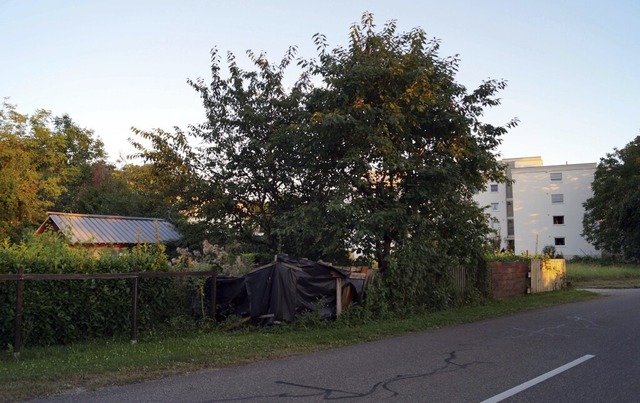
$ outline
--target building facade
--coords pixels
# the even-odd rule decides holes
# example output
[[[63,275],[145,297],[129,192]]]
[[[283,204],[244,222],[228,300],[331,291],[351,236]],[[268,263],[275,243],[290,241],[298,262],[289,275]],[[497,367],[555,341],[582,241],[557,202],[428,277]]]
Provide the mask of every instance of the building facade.
[[[511,250],[517,253],[541,253],[544,247],[550,245],[556,247],[556,252],[568,258],[575,256],[598,256],[600,253],[582,237],[582,220],[584,213],[583,203],[592,195],[591,187],[597,163],[572,164],[544,166],[541,157],[503,159],[507,167],[507,177],[513,181],[508,184],[489,183],[485,192],[480,193],[475,197],[478,204],[486,208],[492,219],[492,226],[496,232],[500,248]]]

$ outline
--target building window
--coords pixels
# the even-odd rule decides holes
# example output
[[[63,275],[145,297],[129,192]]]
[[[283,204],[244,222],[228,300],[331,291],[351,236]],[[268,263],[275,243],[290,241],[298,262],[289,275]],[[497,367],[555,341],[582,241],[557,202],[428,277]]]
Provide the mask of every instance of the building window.
[[[565,246],[565,238],[563,237],[557,237],[555,238],[554,239],[554,245],[557,246]]]
[[[553,224],[556,225],[563,225],[565,224],[564,217],[565,216],[553,216]]]
[[[555,182],[561,182],[562,180],[562,174],[561,172],[559,173],[550,173],[550,181]]]
[[[498,184],[491,184],[490,187],[490,191],[493,192],[498,192]]]
[[[491,203],[491,210],[494,211],[498,211],[499,209],[499,203],[495,202],[497,203]]]
[[[563,194],[551,194],[551,200],[552,204],[561,204],[564,202],[564,198]]]
[[[514,234],[514,220],[512,219],[508,219],[507,222],[507,235],[509,236],[513,236]]]

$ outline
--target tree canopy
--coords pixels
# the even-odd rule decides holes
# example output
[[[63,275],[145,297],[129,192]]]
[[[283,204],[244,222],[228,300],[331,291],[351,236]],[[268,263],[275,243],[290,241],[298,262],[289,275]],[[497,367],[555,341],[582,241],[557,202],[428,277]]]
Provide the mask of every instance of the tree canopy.
[[[55,118],[49,111],[39,110],[31,115],[19,113],[13,105],[5,102],[0,110],[0,240],[7,238],[16,241],[43,221],[48,210],[77,213],[160,217],[179,222],[181,218],[176,201],[179,197],[173,177],[151,165],[127,165],[117,168],[107,162],[103,142],[89,129],[80,127],[67,114]]]
[[[593,196],[584,203],[585,213],[583,220],[583,236],[597,248],[611,253],[620,254],[627,259],[640,260],[640,135],[620,150],[616,149],[601,159],[597,167],[592,185]]]
[[[9,237],[13,239],[19,238],[25,228],[38,224],[46,217],[45,212],[65,196],[70,188],[75,187],[90,168],[92,163],[105,157],[102,141],[93,137],[93,131],[77,126],[68,115],[54,117],[47,110],[39,110],[31,115],[20,114],[13,105],[4,102],[0,111],[0,238]]]
[[[348,211],[352,230],[349,244],[356,246],[360,252],[374,256],[383,270],[394,245],[399,246],[406,242],[425,242],[441,253],[463,257],[463,249],[472,250],[473,246],[469,241],[481,242],[483,236],[477,230],[485,218],[472,199],[473,195],[484,188],[487,180],[503,181],[503,169],[495,159],[496,148],[507,128],[480,123],[484,107],[499,105],[496,93],[505,87],[505,82],[490,80],[471,92],[454,80],[459,61],[455,58],[443,58],[438,55],[439,41],[427,39],[425,32],[418,28],[406,33],[397,33],[395,22],[390,22],[376,32],[372,14],[363,14],[362,23],[351,28],[349,46],[328,51],[325,38],[319,35],[314,38],[320,51],[319,61],[310,63],[312,73],[321,76],[326,86],[312,90],[309,104],[312,111],[312,130],[319,159],[325,164],[324,169],[337,172],[335,182],[339,184],[338,198],[349,201],[342,206]]]
[[[88,172],[78,184],[73,188],[73,192],[67,192],[66,197],[59,198],[56,203],[56,210],[61,211],[88,214],[117,215],[140,217],[155,217],[176,220],[180,218],[173,208],[172,198],[166,189],[170,183],[163,182],[162,178],[156,175],[151,165],[140,165],[128,164],[122,167],[118,168],[104,161],[96,161],[90,168]]]
[[[455,81],[459,59],[439,57],[439,41],[428,38],[421,28],[399,34],[393,20],[378,30],[371,14],[365,13],[360,24],[351,27],[348,46],[330,49],[324,36],[314,36],[319,56],[312,60],[297,59],[303,71],[293,85],[285,85],[285,69],[297,58],[292,47],[279,64],[271,64],[264,55],[248,54],[256,69],[248,72],[239,67],[233,54],[227,54],[227,72],[223,72],[218,51],[212,51],[211,80],[189,81],[203,99],[207,120],[184,133],[137,132],[152,143],[149,148],[134,140],[141,157],[158,168],[172,170],[185,179],[184,198],[203,221],[228,230],[229,236],[271,252],[282,252],[304,257],[344,262],[349,251],[376,261],[383,272],[398,249],[428,249],[450,260],[464,261],[480,249],[488,229],[485,215],[471,197],[489,181],[504,181],[504,171],[495,156],[502,137],[515,120],[498,127],[481,122],[484,109],[499,104],[498,92],[506,86],[504,81],[488,80],[471,92]]]

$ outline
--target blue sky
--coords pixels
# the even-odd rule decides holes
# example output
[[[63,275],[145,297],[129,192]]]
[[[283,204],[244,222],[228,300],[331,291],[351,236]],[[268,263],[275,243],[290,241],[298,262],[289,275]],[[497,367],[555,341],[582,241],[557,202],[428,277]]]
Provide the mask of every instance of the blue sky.
[[[68,113],[79,125],[93,129],[103,140],[111,159],[133,152],[128,143],[132,125],[143,130],[198,124],[205,118],[198,94],[186,84],[187,78],[209,78],[210,49],[216,47],[222,54],[231,50],[245,67],[250,67],[244,51],[266,52],[269,59],[278,62],[290,45],[297,45],[300,57],[311,58],[315,56],[312,34],[325,33],[331,46],[346,45],[349,27],[366,11],[374,13],[378,26],[393,18],[402,32],[421,26],[429,36],[441,39],[441,56],[459,55],[461,62],[457,80],[471,90],[486,78],[507,79],[509,87],[501,93],[502,105],[488,111],[484,120],[500,125],[517,116],[521,124],[506,135],[499,150],[504,157],[541,156],[546,164],[596,162],[615,147],[621,148],[640,133],[640,2],[631,0],[593,1],[534,0],[466,1],[332,1],[316,2],[264,0],[228,1],[134,1],[0,0],[0,23],[3,39],[0,43],[0,93],[25,114],[42,107],[57,115]]]

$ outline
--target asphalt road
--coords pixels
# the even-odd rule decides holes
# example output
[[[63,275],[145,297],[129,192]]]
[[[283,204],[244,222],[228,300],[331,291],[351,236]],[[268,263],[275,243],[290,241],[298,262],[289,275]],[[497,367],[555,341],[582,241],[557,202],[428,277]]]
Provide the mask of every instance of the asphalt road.
[[[381,401],[400,402],[640,402],[640,289],[607,291],[608,297],[580,303],[569,304],[455,327],[425,332],[344,348],[239,367],[205,371],[166,379],[62,396],[46,400],[50,402],[286,402],[317,402],[322,401],[373,402]]]

